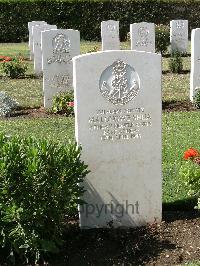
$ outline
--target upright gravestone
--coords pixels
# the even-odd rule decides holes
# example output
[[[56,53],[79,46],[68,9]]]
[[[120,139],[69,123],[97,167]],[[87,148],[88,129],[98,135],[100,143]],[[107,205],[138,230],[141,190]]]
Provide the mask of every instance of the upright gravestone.
[[[134,51],[106,51],[88,55],[84,55],[73,58],[75,101],[75,126],[76,140],[82,147],[82,158],[92,172],[86,178],[83,185],[86,190],[83,197],[86,204],[79,206],[80,218],[80,226],[84,228],[107,227],[112,226],[117,227],[124,226],[131,227],[140,226],[161,220],[161,94],[161,55],[150,53]]]
[[[198,28],[192,30],[191,39],[191,64],[190,83],[190,100],[193,102],[195,94],[199,91],[200,91],[200,28]]]
[[[170,22],[170,37],[171,49],[171,53],[176,52],[176,51],[182,53],[187,53],[188,41],[188,20],[173,20],[171,21]]]
[[[101,24],[101,30],[102,46],[102,50],[119,50],[120,48],[119,31],[119,21],[110,20],[108,21],[102,21]]]
[[[29,39],[29,44],[30,56],[30,60],[33,60],[34,56],[33,51],[33,38],[32,31],[32,27],[37,25],[41,25],[48,24],[44,21],[31,21],[33,22],[28,22]]]
[[[80,54],[80,35],[79,31],[75,30],[63,30],[60,29],[56,30],[51,30],[42,32],[42,59],[43,79],[44,101],[44,107],[49,109],[52,105],[52,98],[57,92],[69,90],[73,88],[73,83],[72,85],[73,77],[73,72],[72,57],[76,56]]]
[[[52,25],[46,24],[48,25],[40,25],[34,26],[32,27],[33,37],[33,43],[34,61],[34,67],[35,75],[39,76],[42,75],[42,58],[41,41],[41,32],[47,30],[53,29],[57,29],[57,27],[56,25]]]
[[[130,31],[131,45],[131,49],[133,50],[151,52],[155,53],[155,27],[154,23],[140,22],[142,23],[136,23],[130,24]]]

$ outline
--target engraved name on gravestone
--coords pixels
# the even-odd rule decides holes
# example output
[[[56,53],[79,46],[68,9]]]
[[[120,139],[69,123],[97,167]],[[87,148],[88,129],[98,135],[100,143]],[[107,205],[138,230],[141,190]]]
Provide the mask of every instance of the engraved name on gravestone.
[[[41,32],[47,30],[53,29],[57,29],[57,26],[55,25],[51,25],[48,24],[44,25],[38,25],[33,27],[33,43],[34,61],[34,70],[36,75],[38,76],[42,75],[42,58],[41,41]]]
[[[55,94],[59,92],[73,89],[73,72],[72,57],[76,56],[80,54],[80,35],[79,31],[75,30],[57,29],[59,30],[51,30],[42,32],[42,58],[43,80],[44,102],[44,108],[50,108],[52,105],[52,99]]]
[[[200,28],[196,28],[198,29],[193,29],[191,35],[191,64],[190,83],[190,100],[193,102],[195,94],[199,91],[200,91]]]
[[[83,184],[86,191],[82,199],[87,203],[79,207],[81,228],[109,227],[111,225],[115,227],[126,226],[131,227],[140,226],[161,220],[161,56],[157,54],[134,51],[106,51],[93,54],[78,56],[73,59],[75,102],[75,128],[76,140],[82,147],[82,158],[91,171],[86,177]]]
[[[102,21],[101,24],[101,30],[102,46],[102,50],[120,50],[119,30],[119,21],[109,20],[107,21]]]
[[[131,46],[131,50],[143,51],[150,52],[155,52],[155,27],[154,23],[140,22],[142,23],[136,23],[130,24],[130,30]]]
[[[176,51],[177,51],[181,53],[185,53],[187,52],[188,42],[188,20],[174,20],[170,21],[170,35],[171,51],[172,53]]]
[[[33,22],[28,22],[29,39],[29,43],[30,55],[30,60],[33,60],[34,56],[33,49],[33,40],[32,27],[37,25],[41,25],[48,24],[44,21],[31,21]]]

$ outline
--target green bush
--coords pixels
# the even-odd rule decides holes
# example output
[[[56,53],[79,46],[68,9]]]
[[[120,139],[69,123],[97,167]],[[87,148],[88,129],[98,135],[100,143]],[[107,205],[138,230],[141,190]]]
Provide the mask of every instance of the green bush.
[[[181,56],[182,54],[177,51],[173,53],[170,58],[169,63],[169,68],[172,73],[181,73],[183,69],[183,60]]]
[[[87,168],[80,159],[80,154],[81,150],[75,144],[69,143],[64,146],[58,143],[57,144],[43,140],[37,140],[31,137],[22,139],[15,137],[10,138],[0,134],[0,243],[4,254],[9,256],[12,262],[17,254],[26,259],[30,263],[38,260],[43,255],[49,252],[57,252],[62,243],[61,239],[64,223],[67,216],[73,214],[78,202],[79,196],[83,194],[83,188],[77,184],[82,182],[88,172]]]
[[[117,0],[60,0],[55,1],[49,0],[0,0],[0,8],[1,12],[0,21],[0,42],[13,42],[28,41],[28,22],[35,20],[44,20],[50,24],[56,24],[60,28],[72,28],[80,31],[82,39],[89,40],[100,40],[100,25],[101,21],[111,19],[120,21],[120,39],[125,40],[131,23],[139,22],[143,21],[152,22],[156,24],[169,24],[169,21],[177,18],[189,20],[190,29],[199,27],[200,13],[200,9],[199,0],[194,1],[190,0],[183,1],[175,0]]]
[[[25,72],[26,72],[28,68],[27,64],[21,59],[19,58],[15,58],[11,61],[4,61],[2,64],[2,69],[3,73],[4,73],[8,76],[13,79],[14,78],[23,78],[25,76]]]
[[[164,54],[166,52],[167,52],[168,47],[170,44],[170,30],[169,26],[163,25],[156,25],[155,32],[155,40],[156,48],[156,52],[161,52],[159,53]]]
[[[69,91],[61,92],[56,94],[53,98],[52,112],[56,114],[65,114],[67,116],[73,115],[74,113],[74,98],[73,91],[71,90]]]
[[[200,88],[198,88],[198,89],[194,96],[194,103],[197,108],[200,109]]]

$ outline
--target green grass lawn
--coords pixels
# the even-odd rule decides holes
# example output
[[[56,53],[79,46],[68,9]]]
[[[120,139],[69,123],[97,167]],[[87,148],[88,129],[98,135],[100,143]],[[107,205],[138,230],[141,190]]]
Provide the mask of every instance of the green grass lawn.
[[[199,148],[200,132],[200,116],[198,111],[194,112],[177,112],[163,113],[163,202],[170,203],[186,199],[187,197],[187,189],[178,177],[178,173],[182,159],[183,152],[190,147]],[[43,137],[64,142],[69,138],[74,139],[74,118],[60,117],[56,118],[24,119],[21,118],[15,119],[0,119],[0,130],[8,135],[19,134],[23,136],[27,136],[32,135],[38,138]],[[33,70],[33,64],[28,61],[29,67],[26,79],[17,79],[11,80],[2,76],[0,71],[0,91],[5,91],[19,102],[21,108],[33,108],[42,106],[42,79],[36,79],[32,78]],[[162,87],[163,101],[172,101],[189,100],[189,80],[190,60],[189,56],[184,58],[184,66],[185,74],[173,74],[169,73],[168,68],[169,58],[163,57],[163,83]],[[0,44],[0,54],[12,56],[20,54],[28,58],[29,54],[27,44],[24,43],[20,44]],[[96,42],[84,42],[81,42],[81,53],[85,53],[96,49],[100,49],[100,43]],[[130,49],[130,43],[122,43],[123,49]]]

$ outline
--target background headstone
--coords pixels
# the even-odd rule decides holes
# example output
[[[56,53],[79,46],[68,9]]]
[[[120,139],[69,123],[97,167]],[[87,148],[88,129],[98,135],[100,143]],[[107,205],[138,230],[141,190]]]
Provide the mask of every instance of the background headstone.
[[[80,217],[80,226],[83,228],[106,227],[112,226],[117,227],[122,226],[135,227],[161,220],[161,145],[161,55],[152,53],[132,51],[106,51],[93,54],[80,56],[73,58],[74,83],[75,95],[75,126],[76,140],[82,147],[82,158],[92,172],[87,176],[84,182],[85,192],[82,199],[87,203],[79,207]]]
[[[34,56],[33,51],[33,38],[32,31],[32,27],[37,25],[41,25],[48,24],[44,21],[31,21],[33,22],[28,22],[29,39],[29,43],[30,55],[30,60],[33,60]]]
[[[193,98],[196,92],[200,90],[200,28],[196,28],[198,29],[193,29],[191,35],[191,64],[190,83],[190,99],[193,103]]]
[[[120,50],[119,30],[119,21],[109,20],[107,21],[102,21],[101,24],[101,29],[102,47],[102,51],[107,50]]]
[[[155,27],[154,23],[140,22],[142,23],[136,23],[130,24],[130,32],[131,46],[131,50],[143,51],[150,52],[155,52]]]
[[[181,53],[187,53],[188,41],[188,20],[174,20],[170,21],[170,37],[171,49],[171,53],[177,51]]]
[[[33,43],[34,61],[34,67],[35,75],[39,76],[42,75],[42,58],[41,41],[41,32],[47,30],[53,29],[57,29],[57,26],[55,25],[51,25],[48,24],[44,25],[40,25],[34,26],[32,27],[33,37]]]
[[[80,35],[79,31],[75,30],[70,30],[59,29],[57,30],[51,30],[42,32],[42,57],[43,79],[44,101],[44,107],[49,109],[52,105],[52,98],[57,92],[69,90],[73,90],[73,72],[72,57],[76,56],[80,54]]]

